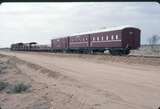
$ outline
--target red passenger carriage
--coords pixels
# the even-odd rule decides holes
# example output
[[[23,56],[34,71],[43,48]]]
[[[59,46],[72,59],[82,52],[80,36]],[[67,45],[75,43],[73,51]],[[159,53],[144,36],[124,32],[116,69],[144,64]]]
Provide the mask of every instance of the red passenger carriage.
[[[140,46],[140,29],[134,27],[128,26],[124,26],[120,27],[112,28],[108,29],[104,29],[102,30],[89,32],[76,34],[71,35],[68,37],[64,38],[54,39],[52,40],[52,45],[55,45],[51,47],[54,49],[58,49],[62,51],[64,51],[62,50],[74,52],[72,51],[83,52],[104,52],[105,50],[109,50],[111,54],[129,54],[130,50],[134,49],[138,49]],[[55,43],[53,40],[60,40],[59,42],[55,41]],[[55,46],[58,45],[60,46]]]

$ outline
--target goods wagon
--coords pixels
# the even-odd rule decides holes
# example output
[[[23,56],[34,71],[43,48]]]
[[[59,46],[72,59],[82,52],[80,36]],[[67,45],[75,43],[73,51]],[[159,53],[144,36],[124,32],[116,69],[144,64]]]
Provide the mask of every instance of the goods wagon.
[[[11,50],[22,51],[28,51],[29,49],[30,44],[28,43],[16,43],[11,45]]]
[[[55,46],[56,45],[60,47],[58,49],[63,51],[64,50],[70,52],[87,52],[91,53],[98,52],[104,52],[105,50],[109,50],[110,53],[114,55],[119,54],[117,55],[128,54],[130,53],[130,50],[137,49],[140,47],[140,29],[134,27],[128,26],[121,26],[123,27],[119,27],[106,29],[95,31],[83,33],[75,34],[66,37],[66,40],[62,40],[61,38],[55,40],[60,40],[56,42],[53,41],[54,40],[54,38],[51,43]],[[61,46],[65,44],[63,43],[67,43],[66,46]],[[55,49],[54,46],[53,49]]]
[[[51,47],[48,45],[39,45],[35,42],[32,42],[28,43],[16,43],[11,45],[11,50],[16,51],[51,51]]]
[[[47,51],[45,52],[50,51],[51,51],[51,47],[48,45],[32,45],[30,49],[30,51],[40,51],[38,52],[43,51]]]

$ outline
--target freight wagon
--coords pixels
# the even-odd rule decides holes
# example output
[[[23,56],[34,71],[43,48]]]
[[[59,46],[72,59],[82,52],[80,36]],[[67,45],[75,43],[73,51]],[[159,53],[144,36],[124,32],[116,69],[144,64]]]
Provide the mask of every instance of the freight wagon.
[[[46,45],[38,44],[36,42],[33,42],[29,43],[16,43],[11,45],[11,50],[16,51],[38,51],[36,52],[40,51],[38,52],[44,51],[42,52],[47,52],[51,51],[51,49],[50,45]]]

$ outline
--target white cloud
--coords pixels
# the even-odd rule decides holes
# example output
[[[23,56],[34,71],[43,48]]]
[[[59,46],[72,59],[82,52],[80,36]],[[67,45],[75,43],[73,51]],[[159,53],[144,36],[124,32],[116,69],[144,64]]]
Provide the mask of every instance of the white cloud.
[[[79,3],[3,3],[0,7],[0,32],[1,36],[0,41],[0,46],[9,46],[10,43],[18,42],[22,41],[26,42],[31,41],[36,41],[40,43],[50,43],[50,39],[56,37],[60,37],[67,34],[77,32],[83,32],[98,29],[105,26],[108,27],[123,25],[135,25],[142,30],[142,43],[146,43],[148,37],[154,34],[159,34],[160,22],[160,8],[159,4],[154,2],[134,3],[118,2],[114,3],[110,2],[92,3],[84,3]]]

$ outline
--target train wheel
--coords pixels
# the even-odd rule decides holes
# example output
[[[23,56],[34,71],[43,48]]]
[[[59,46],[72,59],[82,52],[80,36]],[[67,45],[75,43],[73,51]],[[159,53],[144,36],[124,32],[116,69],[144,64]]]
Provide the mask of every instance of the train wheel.
[[[123,55],[128,55],[130,52],[130,50],[128,49],[124,50],[123,51]]]
[[[123,55],[127,55],[131,52],[130,51],[129,49],[122,50],[118,50],[110,49],[109,51],[111,55],[117,55],[121,56]]]
[[[131,52],[130,51],[128,48],[125,52],[126,56],[127,55]]]
[[[109,52],[111,55],[116,55],[117,54],[115,50],[110,49]]]

